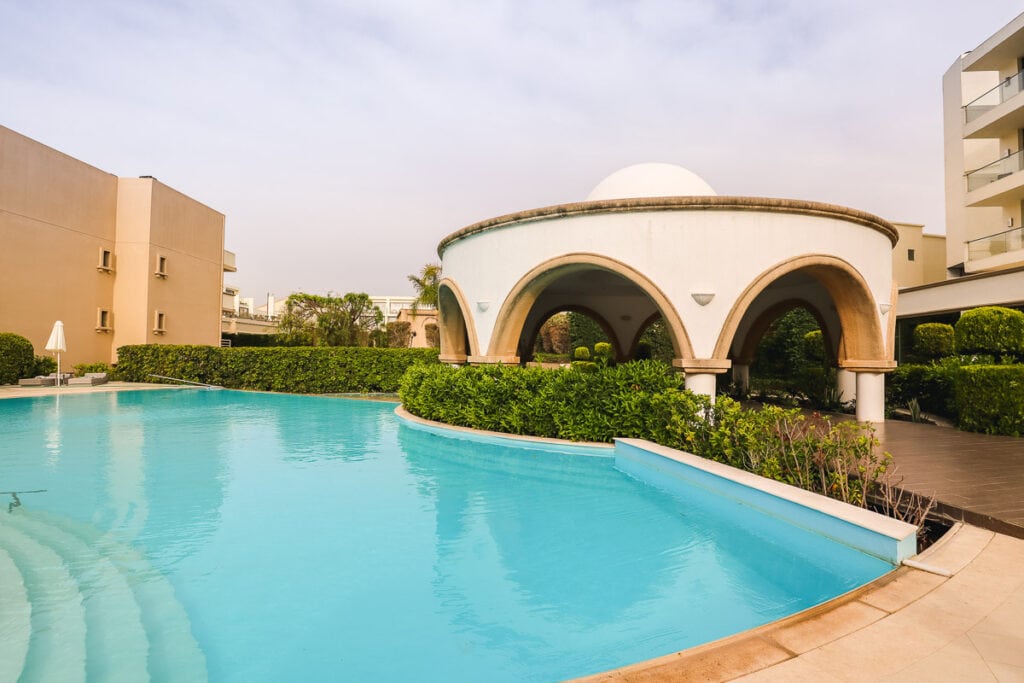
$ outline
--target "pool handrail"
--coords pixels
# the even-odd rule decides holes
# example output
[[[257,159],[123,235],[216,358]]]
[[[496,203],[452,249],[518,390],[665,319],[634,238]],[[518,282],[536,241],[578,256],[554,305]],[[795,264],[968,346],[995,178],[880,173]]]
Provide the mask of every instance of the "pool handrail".
[[[209,389],[223,389],[224,387],[219,385],[215,385],[192,381],[150,373],[146,376],[162,379],[174,381],[193,386],[200,386]]]

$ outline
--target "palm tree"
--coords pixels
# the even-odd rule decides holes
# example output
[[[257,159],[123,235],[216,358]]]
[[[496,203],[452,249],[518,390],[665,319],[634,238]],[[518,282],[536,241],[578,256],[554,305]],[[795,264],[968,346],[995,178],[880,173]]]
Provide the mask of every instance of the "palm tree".
[[[436,309],[438,307],[439,285],[441,278],[441,266],[437,264],[425,264],[418,275],[408,275],[408,280],[414,285],[417,295],[411,307],[415,313],[420,306]]]

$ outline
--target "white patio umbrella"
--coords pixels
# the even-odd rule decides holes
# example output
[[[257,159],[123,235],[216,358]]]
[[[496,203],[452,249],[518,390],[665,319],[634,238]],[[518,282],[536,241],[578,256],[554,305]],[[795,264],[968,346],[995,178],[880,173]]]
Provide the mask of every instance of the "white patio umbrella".
[[[63,322],[58,320],[55,323],[45,347],[46,350],[56,352],[57,362],[57,374],[56,385],[60,386],[60,352],[66,352],[66,343]]]

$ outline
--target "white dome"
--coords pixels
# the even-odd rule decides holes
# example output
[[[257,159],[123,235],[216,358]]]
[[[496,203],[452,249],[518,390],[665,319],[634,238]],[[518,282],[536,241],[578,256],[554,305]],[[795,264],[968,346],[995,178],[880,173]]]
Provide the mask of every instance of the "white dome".
[[[587,201],[670,196],[716,196],[717,194],[704,180],[694,173],[680,166],[666,163],[641,163],[626,167],[608,176],[597,185],[587,197]]]

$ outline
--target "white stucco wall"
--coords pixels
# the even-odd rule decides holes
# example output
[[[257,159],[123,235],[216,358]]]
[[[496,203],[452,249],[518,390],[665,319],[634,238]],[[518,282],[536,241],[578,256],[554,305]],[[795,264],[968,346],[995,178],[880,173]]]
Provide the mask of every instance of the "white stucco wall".
[[[495,227],[449,242],[443,249],[443,271],[462,289],[474,320],[481,354],[488,354],[501,306],[523,276],[546,261],[572,253],[592,253],[609,257],[647,276],[674,305],[687,332],[696,358],[711,358],[722,327],[737,299],[762,273],[785,262],[804,255],[824,255],[841,258],[862,275],[876,303],[889,303],[892,284],[892,242],[882,231],[835,215],[806,215],[778,210],[735,210],[683,208],[671,210],[643,210],[550,217]],[[710,292],[716,295],[707,306],[699,306],[691,296],[691,292]],[[887,323],[875,307],[883,334],[889,335]],[[484,311],[478,302],[488,302]]]

